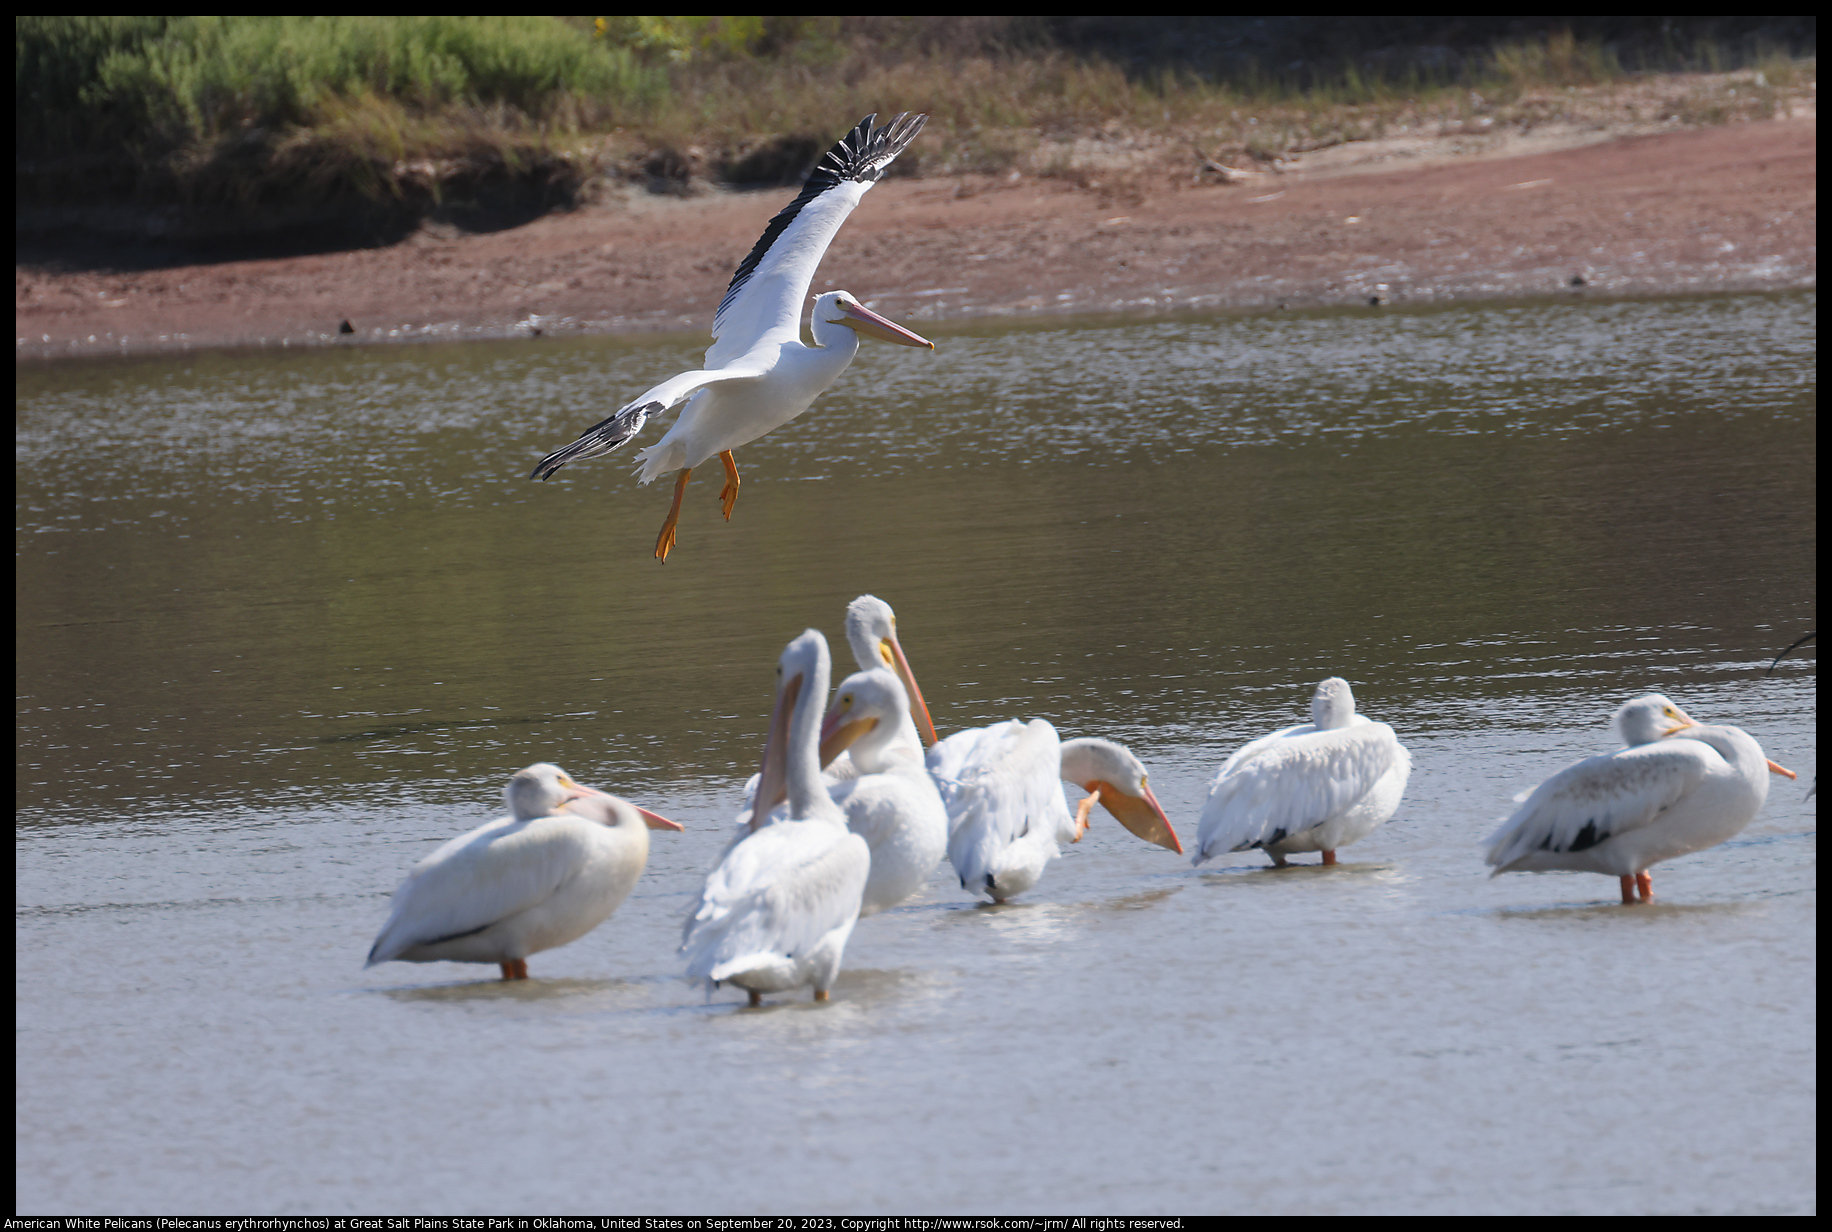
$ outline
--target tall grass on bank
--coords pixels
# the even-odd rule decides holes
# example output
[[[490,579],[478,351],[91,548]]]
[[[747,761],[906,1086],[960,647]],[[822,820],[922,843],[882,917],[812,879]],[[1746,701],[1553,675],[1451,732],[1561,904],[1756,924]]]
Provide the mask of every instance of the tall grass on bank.
[[[237,206],[252,211],[354,200],[422,205],[496,184],[532,185],[546,205],[570,201],[594,177],[641,178],[677,188],[709,179],[789,183],[858,115],[909,109],[931,114],[924,140],[893,168],[899,174],[1024,171],[1086,180],[1091,166],[1133,175],[1182,174],[1216,154],[1266,161],[1326,145],[1425,127],[1635,117],[1639,112],[1700,122],[1772,114],[1783,91],[1812,89],[1812,63],[1771,51],[1740,89],[1640,97],[1625,67],[1752,65],[1751,42],[1723,48],[1707,39],[1612,44],[1557,28],[1483,43],[1451,19],[1368,19],[1336,25],[1277,19],[1275,37],[1241,53],[1232,32],[1198,19],[693,17],[238,17],[16,17],[16,189],[21,205],[124,199]]]
[[[629,49],[549,17],[24,17],[16,18],[16,116],[18,157],[44,171],[75,160],[79,181],[95,181],[97,156],[114,165],[116,190],[130,184],[158,195],[223,197],[251,202],[303,184],[331,194],[348,187],[370,195],[387,191],[402,160],[444,158],[540,151],[549,133],[618,122],[653,108],[668,92],[667,72]]]

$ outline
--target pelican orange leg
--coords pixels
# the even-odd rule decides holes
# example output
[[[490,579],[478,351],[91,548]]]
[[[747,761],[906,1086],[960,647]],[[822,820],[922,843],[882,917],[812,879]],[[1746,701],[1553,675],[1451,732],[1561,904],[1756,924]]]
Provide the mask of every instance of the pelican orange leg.
[[[726,481],[720,492],[720,497],[724,519],[729,521],[738,493],[740,483],[734,455],[727,449],[719,454],[726,476]]]
[[[1636,904],[1638,894],[1640,902],[1651,902],[1653,898],[1650,873],[1645,870],[1632,876],[1624,875],[1619,878],[1623,904]]]
[[[1089,823],[1088,820],[1091,808],[1100,798],[1100,791],[1096,789],[1079,803],[1075,817],[1076,835],[1074,842],[1079,842]]]
[[[1323,850],[1322,855],[1321,864],[1325,866],[1334,865],[1337,863],[1337,856],[1335,850]]]
[[[665,563],[668,555],[676,543],[676,529],[686,486],[691,475],[691,468],[683,468],[679,474],[670,511],[658,536],[654,554],[655,558]]]
[[[499,963],[502,973],[503,980],[524,980],[529,978],[525,959],[515,959]]]

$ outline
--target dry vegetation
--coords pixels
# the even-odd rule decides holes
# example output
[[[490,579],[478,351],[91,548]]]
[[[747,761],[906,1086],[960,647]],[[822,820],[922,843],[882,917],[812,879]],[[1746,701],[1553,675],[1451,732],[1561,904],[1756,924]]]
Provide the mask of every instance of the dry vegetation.
[[[1407,27],[1393,46],[1350,51],[1369,28],[1339,25],[1299,45],[1291,31],[1254,45],[1264,23],[1241,23],[1242,37],[1196,46],[1155,18],[1096,28],[1069,19],[571,18],[17,18],[18,195],[21,208],[124,202],[203,205],[268,219],[358,201],[415,212],[511,197],[530,212],[566,205],[619,182],[687,194],[713,183],[793,183],[849,120],[870,111],[923,110],[932,116],[923,142],[894,168],[902,175],[1017,173],[1110,188],[1269,172],[1318,149],[1392,137],[1482,137],[1554,124],[1612,127],[1717,124],[1776,116],[1815,95],[1815,62],[1807,49],[1717,27],[1614,39],[1555,27],[1489,40],[1478,30]]]

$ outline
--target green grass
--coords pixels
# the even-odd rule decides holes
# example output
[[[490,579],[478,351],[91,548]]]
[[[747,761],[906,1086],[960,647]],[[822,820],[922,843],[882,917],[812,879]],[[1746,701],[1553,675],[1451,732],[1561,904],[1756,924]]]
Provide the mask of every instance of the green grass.
[[[1608,43],[1564,31],[1382,60],[1345,53],[1365,27],[1316,31],[1318,54],[1279,74],[1250,59],[1205,64],[1189,58],[1110,53],[1059,18],[443,17],[16,17],[16,190],[21,205],[128,200],[222,204],[250,210],[348,200],[429,204],[494,183],[535,183],[560,204],[601,178],[725,178],[741,172],[786,179],[861,114],[909,109],[931,114],[924,140],[896,166],[899,174],[1029,171],[1091,184],[1095,175],[1189,176],[1195,153],[1257,161],[1423,125],[1534,123],[1631,111],[1637,75],[1651,67],[1744,67],[1743,89],[1700,81],[1676,99],[1646,104],[1686,122],[1717,122],[1773,113],[1785,95],[1812,90],[1813,63],[1773,49],[1721,46],[1707,38],[1635,45],[1633,73]]]

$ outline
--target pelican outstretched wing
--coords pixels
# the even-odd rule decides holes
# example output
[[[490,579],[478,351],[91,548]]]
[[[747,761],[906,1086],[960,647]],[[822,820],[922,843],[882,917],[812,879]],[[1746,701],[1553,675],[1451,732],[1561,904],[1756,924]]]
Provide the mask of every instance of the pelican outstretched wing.
[[[600,456],[612,452],[636,436],[652,414],[659,414],[688,401],[711,385],[762,378],[768,368],[754,365],[728,367],[717,371],[696,370],[677,375],[640,395],[611,416],[583,432],[576,440],[546,456],[535,468],[531,477],[545,480],[571,460]]]
[[[799,340],[801,314],[817,267],[837,231],[865,193],[922,129],[927,116],[901,113],[887,125],[874,127],[875,115],[868,116],[824,155],[796,198],[772,219],[754,247],[738,266],[716,312],[712,333],[715,341],[706,353],[706,368],[718,369],[764,341],[787,342]]]

